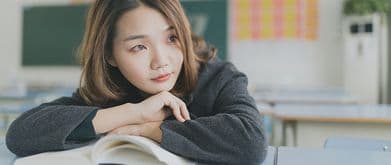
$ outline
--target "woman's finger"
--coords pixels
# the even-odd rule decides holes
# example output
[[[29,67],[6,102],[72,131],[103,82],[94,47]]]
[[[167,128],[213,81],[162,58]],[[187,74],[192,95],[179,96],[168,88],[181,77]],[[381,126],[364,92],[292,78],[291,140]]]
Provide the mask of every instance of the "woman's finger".
[[[186,120],[190,120],[190,116],[185,103],[179,98],[171,94],[172,99],[176,101],[178,105],[180,110],[180,114],[183,119]]]
[[[168,107],[169,106],[171,108],[174,115],[178,121],[183,122],[186,120],[181,116],[180,108],[176,101],[174,100],[170,100],[169,103]]]
[[[178,104],[179,104],[182,117],[186,120],[190,120],[190,116],[186,105],[183,101],[178,98],[177,97]]]

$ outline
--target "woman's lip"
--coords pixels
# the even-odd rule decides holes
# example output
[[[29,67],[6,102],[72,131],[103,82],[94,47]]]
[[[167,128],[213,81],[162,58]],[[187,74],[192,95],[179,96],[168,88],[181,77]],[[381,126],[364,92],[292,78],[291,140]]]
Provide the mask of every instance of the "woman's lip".
[[[154,81],[159,82],[163,82],[169,79],[171,75],[169,72],[168,74],[164,74],[152,79]]]

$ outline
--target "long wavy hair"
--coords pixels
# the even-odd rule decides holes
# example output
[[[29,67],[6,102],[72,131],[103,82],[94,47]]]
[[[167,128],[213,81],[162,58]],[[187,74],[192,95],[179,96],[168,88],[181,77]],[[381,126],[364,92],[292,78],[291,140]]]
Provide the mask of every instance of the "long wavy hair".
[[[144,5],[160,12],[172,25],[177,33],[184,59],[182,69],[175,85],[171,92],[178,96],[183,95],[195,88],[198,78],[198,72],[200,64],[206,62],[216,56],[217,49],[207,44],[203,39],[192,34],[190,24],[180,3],[179,0],[96,0],[89,9],[85,29],[84,37],[78,51],[78,55],[80,59],[82,70],[80,81],[79,94],[88,105],[104,106],[111,102],[120,100],[132,94],[128,92],[131,85],[124,77],[117,68],[111,66],[108,61],[113,55],[113,39],[116,34],[116,24],[118,20],[124,13],[137,8],[141,5]]]

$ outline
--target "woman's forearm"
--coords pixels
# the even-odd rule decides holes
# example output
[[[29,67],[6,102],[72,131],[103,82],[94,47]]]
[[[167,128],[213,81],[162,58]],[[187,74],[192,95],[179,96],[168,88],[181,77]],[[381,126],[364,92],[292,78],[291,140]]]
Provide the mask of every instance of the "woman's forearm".
[[[126,103],[121,105],[105,109],[99,110],[96,115],[92,121],[95,131],[97,134],[101,133],[105,133],[111,130],[125,125],[143,123],[140,110],[137,109],[137,104]]]

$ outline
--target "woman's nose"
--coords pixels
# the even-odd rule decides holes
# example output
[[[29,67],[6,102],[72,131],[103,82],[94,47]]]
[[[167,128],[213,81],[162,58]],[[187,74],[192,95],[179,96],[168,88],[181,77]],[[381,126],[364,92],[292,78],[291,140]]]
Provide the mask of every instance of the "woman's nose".
[[[165,51],[161,49],[156,49],[155,53],[154,51],[153,53],[153,57],[151,63],[151,67],[153,70],[157,70],[162,68],[166,68],[169,64],[169,61],[167,53],[165,53]]]

